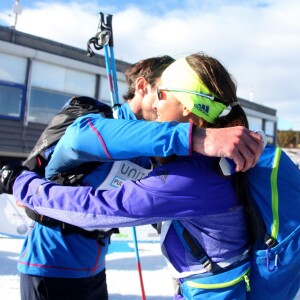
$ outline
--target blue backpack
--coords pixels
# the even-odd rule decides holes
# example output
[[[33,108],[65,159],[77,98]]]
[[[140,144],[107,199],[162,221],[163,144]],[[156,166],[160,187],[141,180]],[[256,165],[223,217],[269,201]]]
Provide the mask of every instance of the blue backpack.
[[[197,258],[212,276],[202,276],[197,275],[181,280],[181,286],[182,294],[188,299],[243,299],[258,300],[262,299],[283,300],[293,299],[299,290],[300,284],[300,171],[293,161],[278,147],[267,146],[263,152],[256,166],[247,172],[247,184],[253,213],[251,219],[256,231],[255,242],[250,260],[228,271],[220,271],[207,255],[202,247],[179,221],[172,221],[177,233],[186,249]]]
[[[251,200],[256,207],[262,218],[265,226],[265,235],[262,239],[258,240],[254,246],[253,254],[250,271],[250,282],[251,290],[248,295],[248,299],[254,299],[256,300],[269,298],[273,300],[292,299],[296,296],[300,286],[300,171],[287,155],[279,147],[267,146],[261,156],[257,165],[248,171],[248,183]]]

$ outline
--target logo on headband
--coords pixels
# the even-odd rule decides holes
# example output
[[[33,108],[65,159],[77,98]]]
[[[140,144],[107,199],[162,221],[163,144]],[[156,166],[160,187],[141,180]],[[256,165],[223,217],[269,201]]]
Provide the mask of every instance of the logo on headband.
[[[203,114],[208,115],[209,115],[209,106],[204,104],[194,104],[194,107],[198,110],[202,112]]]

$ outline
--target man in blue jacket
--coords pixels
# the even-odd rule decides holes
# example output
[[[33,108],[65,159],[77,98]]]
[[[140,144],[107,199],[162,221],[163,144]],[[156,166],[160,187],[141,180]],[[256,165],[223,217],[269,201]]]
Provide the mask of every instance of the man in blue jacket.
[[[231,156],[235,158],[239,168],[245,170],[255,164],[261,151],[260,142],[260,137],[249,131],[239,128],[232,134],[232,129],[208,129],[201,131],[196,131],[191,124],[160,123],[148,123],[136,120],[138,118],[153,119],[153,112],[152,105],[156,97],[156,82],[164,68],[174,60],[167,57],[146,60],[138,63],[126,72],[129,86],[128,92],[125,96],[126,103],[117,111],[117,117],[124,120],[115,121],[102,118],[98,115],[89,115],[78,119],[68,129],[56,147],[46,171],[46,176],[49,178],[58,173],[77,166],[86,161],[107,161],[84,178],[83,185],[88,185],[96,188],[107,189],[118,186],[120,182],[116,180],[118,174],[122,174],[118,179],[124,180],[133,176],[139,179],[148,173],[152,168],[148,156],[189,155],[192,151],[192,133],[194,138],[193,143],[193,149],[205,154],[220,156]],[[107,252],[109,241],[108,237],[100,241],[91,239],[77,233],[63,234],[60,226],[50,227],[35,223],[24,244],[17,268],[21,273],[21,289],[22,299],[40,299],[47,294],[49,299],[107,299],[107,293],[105,273],[105,256]],[[112,163],[113,159],[134,159],[130,162]],[[127,172],[128,177],[124,179],[124,168],[135,169],[136,173]],[[237,140],[241,148],[235,147]],[[214,144],[210,143],[209,137],[213,139]],[[250,146],[245,151],[245,145]]]

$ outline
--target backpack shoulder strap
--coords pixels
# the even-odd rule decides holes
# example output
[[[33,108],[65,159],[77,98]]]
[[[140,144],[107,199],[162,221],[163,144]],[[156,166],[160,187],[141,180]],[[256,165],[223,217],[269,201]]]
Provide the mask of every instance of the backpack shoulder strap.
[[[172,223],[175,230],[180,240],[187,251],[193,255],[208,272],[216,273],[222,270],[222,268],[212,261],[205,251],[202,246],[190,233],[179,220],[172,220]]]
[[[279,202],[278,195],[278,178],[279,164],[282,152],[281,148],[277,147],[275,153],[272,169],[270,180],[271,184],[272,198],[272,211],[273,219],[272,230],[270,234],[271,241],[272,240],[273,240],[273,244],[277,242],[278,235],[279,231],[279,209],[278,200]]]
[[[84,163],[73,169],[71,169],[65,172],[59,173],[53,176],[50,180],[54,182],[61,184],[59,185],[70,186],[78,186],[82,185],[82,181],[85,176],[93,171],[99,166],[104,163],[102,162],[97,161],[95,162],[88,162]]]

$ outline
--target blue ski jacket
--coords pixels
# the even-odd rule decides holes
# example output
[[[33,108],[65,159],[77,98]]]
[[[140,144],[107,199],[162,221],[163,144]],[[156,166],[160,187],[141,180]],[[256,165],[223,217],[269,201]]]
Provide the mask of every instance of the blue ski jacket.
[[[127,103],[123,105],[119,116],[129,118],[116,121],[112,119],[106,119],[96,114],[92,114],[78,118],[66,131],[66,133],[56,146],[51,159],[46,169],[46,176],[50,178],[59,172],[65,171],[75,167],[85,162],[98,161],[106,161],[130,159],[138,157],[164,156],[169,156],[173,154],[182,155],[191,155],[192,151],[192,124],[186,123],[169,122],[162,123],[137,120],[132,112],[125,114],[124,110],[130,110]]]
[[[14,195],[26,205],[40,213],[83,228],[92,229],[111,227],[123,227],[149,224],[164,221],[162,240],[162,252],[170,263],[173,269],[173,276],[180,278],[205,271],[202,266],[190,253],[186,251],[174,229],[170,220],[175,219],[180,220],[193,236],[197,238],[210,258],[222,267],[232,264],[245,258],[249,245],[249,241],[243,208],[239,205],[235,194],[233,181],[231,177],[227,178],[220,176],[216,170],[218,159],[206,157],[195,153],[192,157],[179,157],[170,163],[157,167],[144,178],[137,181],[128,180],[119,188],[106,191],[102,190],[96,190],[91,187],[64,187],[42,179],[32,172],[26,172],[17,178],[14,185]]]
[[[116,158],[125,159],[123,158],[141,157],[134,162],[146,167],[150,160],[140,156],[163,156],[175,153],[187,156],[191,151],[191,124],[161,124],[154,122],[137,121],[134,115],[126,103],[118,111],[118,117],[129,119],[116,121],[104,118],[97,114],[92,114],[77,119],[68,129],[57,145],[47,168],[46,173],[47,178],[62,171],[76,166],[84,161],[109,161]],[[33,222],[29,233],[25,240],[18,262],[18,270],[22,273],[38,276],[73,278],[80,278],[94,276],[105,268],[105,256],[108,250],[108,239],[103,240],[103,245],[96,241],[74,233],[66,235],[62,234],[60,226],[49,227]],[[85,178],[85,184],[97,187],[105,179],[113,163],[107,162],[98,167],[94,172]],[[56,196],[52,201],[61,201]]]

